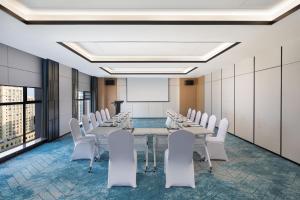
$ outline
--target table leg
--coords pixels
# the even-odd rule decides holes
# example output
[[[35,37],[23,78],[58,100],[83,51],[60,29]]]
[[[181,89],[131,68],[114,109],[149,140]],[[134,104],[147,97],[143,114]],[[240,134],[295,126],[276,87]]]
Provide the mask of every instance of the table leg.
[[[145,167],[145,172],[147,172],[148,168],[148,146],[149,148],[148,143],[148,139],[147,141],[146,149],[145,156],[146,160]]]
[[[209,168],[210,172],[212,172],[212,166],[210,158],[208,151],[206,142],[205,141],[205,146],[206,156],[209,166],[210,170]]]
[[[153,136],[153,156],[154,164],[153,162],[154,171],[156,171],[156,136]]]

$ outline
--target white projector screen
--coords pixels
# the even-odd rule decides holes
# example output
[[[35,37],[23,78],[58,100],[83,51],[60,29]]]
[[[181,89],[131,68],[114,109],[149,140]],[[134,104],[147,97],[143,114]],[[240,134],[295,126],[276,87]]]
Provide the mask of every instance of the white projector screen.
[[[165,102],[169,101],[169,93],[168,78],[127,78],[127,101],[130,102]]]

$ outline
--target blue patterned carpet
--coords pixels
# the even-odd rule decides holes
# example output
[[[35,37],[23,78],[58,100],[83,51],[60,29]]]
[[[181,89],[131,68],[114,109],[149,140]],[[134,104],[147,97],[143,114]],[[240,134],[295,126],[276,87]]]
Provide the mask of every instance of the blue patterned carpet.
[[[213,161],[213,165],[214,169],[212,174],[208,173],[207,163],[197,161],[197,155],[195,155],[195,167],[196,189],[186,188],[176,188],[164,189],[165,179],[163,171],[163,155],[161,151],[158,157],[158,171],[155,173],[152,172],[144,174],[143,169],[143,155],[139,153],[139,170],[137,176],[137,181],[138,187],[135,189],[127,187],[115,187],[111,189],[107,189],[107,176],[108,154],[105,154],[100,162],[95,162],[92,173],[87,173],[88,169],[88,161],[76,161],[70,162],[70,157],[73,146],[71,135],[68,135],[54,142],[45,144],[10,160],[0,165],[0,199],[14,200],[17,199],[78,199],[82,200],[89,199],[147,199],[151,200],[162,199],[178,199],[182,200],[186,199],[190,200],[195,199],[269,199],[300,199],[300,167],[275,155],[228,134],[226,142],[226,148],[229,158],[229,162]],[[134,121],[134,127],[162,127],[164,124],[164,119],[139,119]],[[148,157],[152,158],[152,151]]]

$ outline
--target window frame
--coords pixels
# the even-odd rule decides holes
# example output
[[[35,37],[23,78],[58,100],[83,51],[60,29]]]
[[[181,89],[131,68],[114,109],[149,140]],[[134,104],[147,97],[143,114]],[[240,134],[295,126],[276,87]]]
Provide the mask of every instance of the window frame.
[[[80,92],[84,93],[81,95],[84,97],[75,99],[77,102],[83,102],[83,115],[86,115],[90,113],[85,113],[86,109],[87,111],[86,106],[86,101],[90,101],[89,105],[90,107],[89,111],[91,108],[91,91],[77,91],[78,95],[79,98],[79,92]],[[77,117],[79,118],[80,114],[80,109],[78,109],[78,115]],[[81,121],[81,119],[78,119],[79,120],[77,121]],[[90,95],[85,95],[88,93]],[[88,97],[90,98],[87,98]]]
[[[40,87],[23,86],[9,85],[0,84],[0,87],[4,86],[5,87],[11,87],[22,88],[23,92],[23,97],[22,95],[23,101],[21,102],[0,102],[0,106],[9,106],[18,105],[22,105],[23,114],[22,118],[23,124],[23,134],[22,132],[23,139],[22,144],[26,144],[26,134],[30,133],[36,130],[29,131],[31,132],[26,132],[26,105],[33,104],[42,104],[42,97],[41,100],[37,100],[29,101],[27,99],[27,88],[29,88],[40,89],[42,92],[42,88]],[[4,152],[9,150],[11,149],[7,149],[2,152]],[[13,137],[12,139],[14,139]],[[29,140],[28,142],[30,142]]]

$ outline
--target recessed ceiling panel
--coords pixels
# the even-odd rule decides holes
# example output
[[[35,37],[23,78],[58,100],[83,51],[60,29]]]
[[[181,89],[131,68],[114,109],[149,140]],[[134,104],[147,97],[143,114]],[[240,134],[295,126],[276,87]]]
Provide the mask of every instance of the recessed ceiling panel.
[[[63,0],[40,1],[34,0],[0,0],[3,10],[26,23],[31,24],[85,24],[95,24],[99,23],[110,24],[171,24],[175,23],[184,24],[272,24],[299,8],[300,0],[212,0],[208,1],[190,0],[183,1],[181,0],[155,0],[151,1],[147,0],[130,0],[132,1],[116,0],[107,1],[101,0]]]
[[[93,42],[58,42],[63,46],[91,62],[99,62],[103,63],[108,62],[206,62],[226,51],[239,43],[231,42],[203,42],[195,41],[197,42],[171,41],[98,41]]]
[[[132,0],[128,1],[120,0],[81,0],[52,0],[48,1],[42,0],[17,0],[18,2],[23,4],[27,7],[31,9],[66,9],[70,10],[79,9],[230,9],[247,8],[264,9],[268,9],[283,1],[284,0],[211,0],[207,1],[199,0],[156,0],[148,1],[150,0]]]
[[[109,56],[146,56],[150,55],[155,56],[197,56],[202,55],[212,50],[217,47],[222,43],[218,42],[214,42],[210,43],[206,42],[177,42],[167,41],[163,42],[157,41],[148,42],[130,41],[123,41],[125,42],[117,41],[113,41],[109,42],[84,42],[76,43],[89,52],[94,55]]]
[[[150,67],[134,66],[124,67],[105,66],[99,68],[103,70],[106,72],[111,75],[123,75],[138,74],[142,75],[157,74],[159,75],[164,74],[170,74],[185,75],[196,69],[198,67],[185,66],[187,67],[180,67],[172,66],[174,67],[168,66],[170,67],[163,66],[159,67],[159,66]]]

